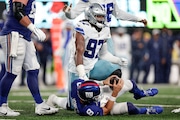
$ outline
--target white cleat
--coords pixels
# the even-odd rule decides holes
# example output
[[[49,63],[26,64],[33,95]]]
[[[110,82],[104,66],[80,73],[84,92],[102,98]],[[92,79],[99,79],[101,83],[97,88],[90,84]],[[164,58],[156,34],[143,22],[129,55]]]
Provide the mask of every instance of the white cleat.
[[[56,103],[54,101],[57,96],[54,94],[53,94],[49,96],[47,102],[46,103],[52,107],[55,107]]]
[[[40,104],[36,104],[35,110],[35,114],[40,115],[48,115],[57,113],[59,110],[60,109],[52,107],[48,105],[46,105],[48,104],[44,102]]]
[[[18,116],[21,114],[18,112],[16,112],[9,108],[7,103],[3,103],[0,108],[0,116]]]
[[[171,111],[173,113],[180,113],[180,108],[178,108]]]

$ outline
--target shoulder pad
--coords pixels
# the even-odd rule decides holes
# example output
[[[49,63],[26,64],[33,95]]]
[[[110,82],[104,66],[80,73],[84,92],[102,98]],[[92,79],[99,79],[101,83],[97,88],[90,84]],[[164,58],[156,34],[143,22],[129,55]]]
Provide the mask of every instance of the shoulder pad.
[[[81,0],[84,2],[89,2],[89,0]]]

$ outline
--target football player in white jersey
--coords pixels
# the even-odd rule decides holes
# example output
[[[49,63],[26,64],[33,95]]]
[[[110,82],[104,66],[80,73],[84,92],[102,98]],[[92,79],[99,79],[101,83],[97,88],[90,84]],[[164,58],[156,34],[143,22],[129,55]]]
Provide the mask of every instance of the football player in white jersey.
[[[131,21],[136,22],[141,22],[145,25],[147,24],[147,20],[143,18],[140,18],[131,14],[128,13],[120,9],[117,4],[116,0],[79,0],[79,1],[74,8],[71,8],[72,5],[68,6],[66,6],[63,8],[63,12],[64,11],[67,18],[72,19],[76,18],[79,15],[87,8],[93,3],[97,3],[102,5],[105,9],[106,13],[106,24],[109,25],[110,25],[112,15],[116,17],[116,19]]]
[[[119,76],[117,77],[121,77],[121,73],[120,66],[127,66],[127,60],[122,58],[117,57],[108,52],[107,47],[107,40],[111,38],[110,30],[106,22],[107,15],[105,10],[103,6],[102,5],[97,3],[92,3],[85,12],[85,20],[78,22],[76,27],[75,28],[76,32],[72,41],[71,40],[72,44],[71,54],[69,62],[69,93],[72,91],[70,89],[70,84],[76,79],[80,78],[86,80],[91,79],[98,80],[102,80],[113,74]],[[69,98],[68,107],[71,107],[71,99],[70,94],[69,94]]]

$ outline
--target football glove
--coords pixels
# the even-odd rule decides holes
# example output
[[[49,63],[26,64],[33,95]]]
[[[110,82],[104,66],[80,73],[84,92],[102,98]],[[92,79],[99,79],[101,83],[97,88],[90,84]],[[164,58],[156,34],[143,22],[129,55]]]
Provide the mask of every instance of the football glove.
[[[128,65],[128,60],[125,58],[120,58],[119,65],[123,67],[127,67]]]
[[[30,23],[27,27],[28,29],[36,35],[39,41],[44,41],[46,38],[46,36],[44,32],[38,28],[35,27],[34,24]]]

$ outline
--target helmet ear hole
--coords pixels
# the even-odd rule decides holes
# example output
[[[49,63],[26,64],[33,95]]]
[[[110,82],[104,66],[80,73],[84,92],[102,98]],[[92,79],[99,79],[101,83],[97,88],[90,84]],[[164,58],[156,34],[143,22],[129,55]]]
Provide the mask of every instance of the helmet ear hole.
[[[104,7],[97,3],[94,3],[90,5],[90,7],[85,10],[85,17],[88,21],[89,20],[90,23],[98,27],[99,28],[103,28],[105,25],[106,16],[106,12],[104,8]]]

